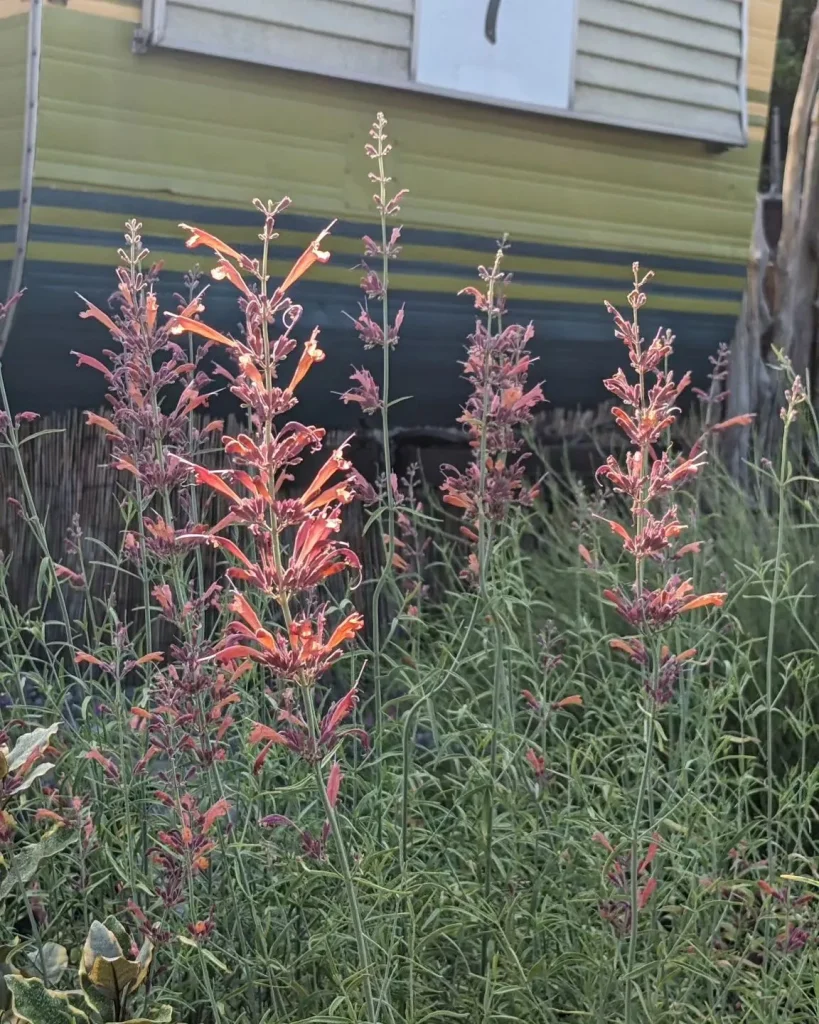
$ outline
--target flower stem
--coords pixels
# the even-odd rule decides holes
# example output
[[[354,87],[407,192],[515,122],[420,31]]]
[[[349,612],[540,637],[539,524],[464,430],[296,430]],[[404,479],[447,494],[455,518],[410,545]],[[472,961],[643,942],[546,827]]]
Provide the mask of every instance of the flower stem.
[[[639,887],[638,873],[640,858],[640,829],[653,754],[655,730],[655,712],[653,706],[649,707],[643,766],[638,790],[632,829],[630,859],[630,903],[631,909],[629,950],[625,986],[625,1024],[631,1024],[633,1008],[633,974],[636,962],[638,927],[638,909]]]
[[[494,819],[494,791],[497,768],[499,719],[501,696],[503,688],[503,653],[501,632],[494,615],[495,656],[492,702],[492,716],[488,783],[485,800],[485,828],[486,832],[484,866],[484,900],[488,903],[491,895]],[[484,933],[482,941],[481,974],[485,976],[489,965],[489,946],[490,936],[488,928]]]
[[[339,825],[338,817],[328,796],[322,773],[320,761],[316,759],[313,768],[316,783],[335,842],[347,894],[364,990],[368,1024],[378,1024],[372,984],[370,961],[348,853]],[[311,739],[317,745],[319,733],[319,725],[314,700],[313,689],[307,691],[305,702]]]
[[[783,430],[778,482],[778,499],[777,534],[773,579],[771,588],[766,657],[766,822],[768,882],[773,885],[775,874],[774,779],[773,759],[774,657],[777,610],[781,583],[786,513],[785,493],[788,481],[788,440],[790,420],[786,415]]]
[[[381,291],[383,346],[381,393],[381,417],[387,517],[385,563],[374,590],[372,605],[374,715],[373,744],[376,778],[376,833],[378,845],[382,845],[383,823],[383,767],[381,754],[382,746],[383,704],[381,619],[380,609],[382,593],[392,578],[395,549],[395,498],[392,485],[392,457],[389,427],[390,354],[389,333],[389,254],[387,244],[386,207],[387,203],[384,136],[383,125],[379,114],[380,136],[378,143],[378,158],[379,206],[382,250]]]
[[[497,764],[497,737],[503,673],[502,666],[501,636],[496,616],[492,614],[492,604],[489,586],[489,560],[491,548],[491,524],[488,518],[486,497],[487,481],[488,425],[490,413],[490,393],[489,368],[491,357],[491,342],[496,298],[495,287],[500,275],[500,266],[504,251],[505,238],[497,250],[487,289],[487,341],[484,362],[484,390],[482,401],[479,458],[478,576],[479,600],[492,618],[494,626],[495,648],[491,720],[491,733],[489,775],[485,798],[484,898],[488,901],[491,895],[494,818],[494,793]],[[484,932],[481,948],[481,974],[486,977],[489,967],[489,948],[490,936],[488,928]]]

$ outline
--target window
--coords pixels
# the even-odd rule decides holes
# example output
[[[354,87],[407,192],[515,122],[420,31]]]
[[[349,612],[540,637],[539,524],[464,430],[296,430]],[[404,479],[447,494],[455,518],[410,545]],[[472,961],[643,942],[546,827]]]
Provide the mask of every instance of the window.
[[[572,89],[572,69],[576,19],[575,0],[416,0],[413,66],[415,81],[424,86],[474,97],[534,106],[569,109]]]

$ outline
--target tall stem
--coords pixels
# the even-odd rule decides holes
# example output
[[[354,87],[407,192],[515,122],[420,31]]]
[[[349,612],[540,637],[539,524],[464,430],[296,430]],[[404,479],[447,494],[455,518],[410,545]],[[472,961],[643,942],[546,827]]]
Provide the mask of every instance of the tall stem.
[[[389,427],[390,354],[389,333],[389,260],[386,216],[387,194],[386,188],[387,180],[384,162],[385,151],[384,118],[380,113],[376,122],[379,128],[377,156],[378,164],[379,204],[382,255],[381,288],[383,348],[381,392],[381,418],[387,518],[385,563],[374,588],[372,606],[374,715],[373,744],[376,778],[376,832],[378,844],[382,844],[383,822],[383,786],[382,743],[383,705],[381,616],[380,612],[381,598],[385,587],[392,579],[395,548],[395,498],[392,486],[392,457]]]
[[[486,830],[484,865],[484,900],[488,902],[491,897],[494,818],[494,786],[497,769],[499,718],[500,705],[503,686],[503,668],[502,637],[500,627],[495,620],[494,630],[495,644],[495,654],[492,705],[492,715],[489,770],[489,781],[486,792],[485,805],[485,832]],[[489,962],[489,932],[487,928],[482,940],[481,973],[485,976]]]
[[[492,615],[492,606],[489,588],[489,554],[491,547],[491,532],[486,511],[486,487],[488,440],[488,422],[490,411],[490,388],[489,371],[491,359],[491,344],[495,307],[495,286],[503,253],[502,244],[497,251],[487,289],[487,340],[484,359],[484,387],[482,402],[479,451],[478,546],[479,601],[494,622],[495,650],[491,719],[492,724],[491,735],[489,775],[485,798],[485,825],[484,896],[487,901],[491,897],[494,818],[494,793],[497,764],[497,744],[502,675],[501,635],[496,616]],[[481,974],[486,976],[489,965],[489,929],[483,935],[481,949]]]
[[[37,948],[39,956],[41,973],[44,984],[48,987],[49,983],[47,971],[47,966],[40,928],[36,919],[26,885],[21,875],[17,861],[10,844],[7,851],[11,870],[25,906],[28,919]]]
[[[773,742],[774,680],[774,658],[777,609],[781,583],[786,513],[785,493],[788,481],[788,441],[790,418],[786,415],[784,424],[778,481],[778,512],[777,535],[773,580],[771,589],[766,658],[766,817],[768,884],[773,884],[775,877],[775,860],[774,795]]]
[[[364,989],[368,1024],[377,1024],[376,1007],[372,986],[371,968],[365,935],[348,854],[334,807],[328,796],[322,774],[320,761],[316,759],[313,768],[316,783],[335,842],[348,899]],[[313,690],[308,690],[305,701],[309,731],[313,744],[317,745],[319,733],[319,725],[315,706]]]
[[[633,974],[636,962],[638,927],[638,909],[639,887],[638,872],[640,860],[640,831],[653,753],[655,729],[655,710],[650,704],[643,765],[638,792],[632,828],[630,859],[630,905],[631,909],[630,936],[625,993],[625,1023],[631,1024],[633,1008]]]

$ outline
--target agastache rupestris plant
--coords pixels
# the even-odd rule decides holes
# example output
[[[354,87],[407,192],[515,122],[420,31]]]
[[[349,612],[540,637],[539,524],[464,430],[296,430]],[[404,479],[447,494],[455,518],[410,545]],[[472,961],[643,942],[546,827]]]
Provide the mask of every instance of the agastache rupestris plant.
[[[511,278],[500,270],[505,246],[500,245],[492,268],[479,267],[479,275],[486,285],[486,291],[471,286],[460,293],[473,297],[476,310],[486,315],[486,323],[477,320],[464,363],[464,375],[472,388],[459,420],[468,432],[473,459],[464,473],[444,465],[443,501],[463,512],[462,534],[477,547],[470,557],[466,575],[478,582],[486,580],[491,532],[503,523],[513,505],[529,506],[537,495],[539,487],[526,485],[524,477],[526,454],[519,454],[522,445],[519,428],[531,422],[533,409],[544,400],[541,384],[527,387],[528,374],[534,360],[527,348],[534,335],[533,324],[503,327],[502,318],[505,311],[504,287]]]
[[[467,430],[474,457],[464,473],[451,466],[441,466],[445,476],[442,486],[443,500],[463,513],[462,535],[475,547],[461,576],[479,589],[468,634],[480,606],[492,625],[494,654],[489,777],[484,806],[486,839],[483,872],[483,896],[488,903],[492,892],[493,837],[500,709],[504,678],[503,663],[504,638],[498,609],[494,607],[492,585],[492,545],[514,505],[530,506],[538,492],[538,486],[527,486],[524,480],[525,454],[519,454],[522,447],[519,428],[531,421],[533,408],[544,399],[540,383],[527,390],[528,375],[533,359],[526,347],[535,333],[532,324],[503,326],[505,307],[504,289],[511,277],[500,270],[506,246],[505,240],[499,244],[491,270],[481,265],[477,271],[486,288],[467,287],[460,293],[472,296],[476,310],[485,315],[485,323],[477,319],[474,333],[470,337],[463,374],[473,387],[459,419]],[[489,968],[489,933],[484,933],[481,952],[481,974],[486,975]]]
[[[169,575],[175,578],[180,606],[186,599],[180,564],[189,545],[179,542],[171,499],[188,474],[173,456],[193,457],[200,447],[200,433],[192,422],[194,411],[207,407],[210,395],[202,390],[209,384],[209,377],[197,367],[198,359],[182,349],[158,315],[158,302],[155,292],[161,265],[155,264],[143,269],[150,255],[141,238],[141,224],[132,220],[126,225],[125,246],[119,250],[121,264],[117,269],[117,288],[110,300],[111,316],[84,298],[87,307],[80,317],[96,319],[110,332],[115,348],[104,352],[105,361],[77,352],[78,366],[87,366],[101,373],[107,382],[107,400],[112,409],[111,417],[86,412],[88,424],[102,429],[112,442],[111,466],[129,475],[133,481],[138,532],[125,534],[125,554],[139,567],[143,589],[146,649],[153,650],[153,631],[151,607],[152,563],[171,562]],[[197,294],[180,305],[180,315],[193,319],[204,308]],[[218,427],[218,420],[203,428],[203,435]],[[160,503],[159,509],[152,508],[151,501],[156,494]],[[167,401],[170,390],[179,391],[175,400]]]
[[[723,605],[725,593],[694,594],[693,584],[675,572],[652,587],[647,572],[651,565],[665,566],[686,526],[679,519],[677,506],[669,502],[675,490],[695,477],[705,463],[706,453],[697,445],[687,457],[659,450],[679,414],[676,402],[691,380],[687,372],[678,383],[666,367],[673,350],[673,333],[660,329],[648,345],[640,334],[639,312],[646,302],[644,287],[653,274],[642,275],[638,263],[633,264],[633,287],[628,297],[633,316],[628,321],[611,304],[606,305],[614,320],[616,337],[624,343],[636,381],[629,380],[622,368],[603,383],[624,405],[614,408],[613,417],[632,445],[623,466],[611,455],[597,473],[630,503],[631,530],[617,520],[603,519],[635,562],[634,580],[629,588],[618,587],[604,591],[604,595],[636,635],[611,641],[611,646],[629,656],[642,675],[645,695],[645,749],[631,836],[631,859],[628,875],[630,894],[628,916],[629,946],[625,996],[626,1023],[632,1020],[632,994],[640,903],[640,869],[639,852],[645,802],[653,756],[657,710],[672,700],[685,665],[698,653],[693,648],[674,654],[663,640],[664,633],[682,615],[700,608]]]
[[[299,497],[286,497],[283,492],[306,453],[321,451],[325,430],[293,420],[277,423],[297,405],[296,389],[313,366],[324,359],[315,329],[302,347],[298,362],[287,385],[279,382],[280,363],[299,346],[293,333],[303,313],[287,292],[315,264],[331,257],[321,246],[332,225],[311,242],[279,285],[271,288],[268,261],[278,215],[290,204],[287,198],[277,204],[254,202],[263,217],[261,260],[247,257],[208,232],[191,226],[186,246],[211,248],[219,260],[211,275],[236,287],[244,322],[240,341],[186,315],[168,314],[171,334],[190,332],[224,348],[235,359],[236,373],[228,375],[230,390],[247,409],[248,432],[222,438],[232,468],[217,473],[182,458],[176,460],[203,485],[227,500],[227,512],[206,537],[233,561],[226,574],[234,588],[230,608],[236,618],[228,624],[215,651],[207,658],[238,671],[244,663],[259,666],[278,687],[295,688],[301,708],[290,701],[287,733],[258,723],[249,737],[253,743],[266,742],[265,755],[276,743],[294,750],[309,764],[335,842],[349,901],[361,971],[368,1021],[375,1024],[376,1014],[369,955],[352,874],[351,861],[335,814],[341,783],[341,769],[335,761],[325,784],[322,767],[325,754],[333,755],[336,727],[354,708],[357,694],[355,685],[331,715],[333,722],[318,722],[315,690],[323,675],[342,657],[345,645],[363,628],[363,616],[354,612],[336,620],[327,604],[316,602],[317,589],[344,571],[361,572],[358,558],[338,537],[343,507],[353,500],[357,486],[354,472],[341,447],[333,451]],[[223,533],[228,526],[245,528],[251,541],[247,551]],[[278,621],[264,623],[261,619],[272,606]],[[262,608],[261,615],[249,600],[254,593]],[[202,534],[191,534],[191,539],[201,541]]]
[[[382,638],[382,598],[386,587],[394,584],[396,549],[396,497],[393,481],[389,412],[390,406],[390,352],[397,345],[404,316],[404,306],[398,310],[392,323],[390,319],[389,290],[390,263],[400,255],[401,226],[395,226],[388,232],[388,220],[400,213],[402,199],[408,194],[405,188],[390,196],[387,188],[392,179],[386,172],[386,159],[393,149],[386,132],[387,120],[380,111],[369,132],[372,142],[365,145],[365,156],[376,162],[377,170],[369,173],[369,180],[378,188],[372,199],[379,217],[380,236],[378,240],[364,235],[365,258],[360,286],[366,298],[354,323],[365,349],[380,348],[382,352],[381,379],[379,384],[368,369],[355,369],[351,377],[354,386],[341,396],[345,404],[357,403],[365,415],[380,413],[383,452],[384,484],[381,496],[386,519],[384,524],[381,509],[377,512],[385,547],[384,563],[373,591],[371,625],[373,636],[373,653],[374,721],[373,740],[376,757],[378,836],[380,843],[382,831],[381,811],[383,786],[382,761],[379,756],[383,721]],[[370,315],[370,301],[380,303],[380,323]],[[371,266],[368,260],[378,260],[377,270]]]

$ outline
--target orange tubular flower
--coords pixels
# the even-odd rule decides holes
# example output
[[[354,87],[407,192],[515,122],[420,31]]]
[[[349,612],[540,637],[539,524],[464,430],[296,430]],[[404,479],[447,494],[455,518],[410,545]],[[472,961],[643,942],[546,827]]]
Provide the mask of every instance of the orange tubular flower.
[[[80,318],[86,319],[91,318],[98,320],[114,337],[122,337],[123,332],[114,322],[110,317],[96,306],[79,294],[79,298],[86,303],[87,309],[79,314]]]
[[[661,514],[652,512],[652,503],[695,477],[705,464],[706,454],[697,442],[686,457],[672,453],[671,431],[680,410],[675,403],[691,381],[688,372],[677,382],[672,372],[664,367],[674,348],[672,332],[660,330],[649,344],[641,337],[638,314],[647,299],[643,288],[652,275],[643,275],[635,262],[633,287],[627,299],[633,311],[630,322],[607,303],[614,320],[615,336],[624,342],[637,380],[631,383],[622,368],[603,383],[624,405],[613,410],[614,419],[635,448],[626,455],[624,467],[611,455],[597,473],[607,478],[613,489],[631,499],[631,530],[613,520],[604,520],[638,564],[629,594],[621,588],[604,591],[603,596],[614,605],[620,616],[641,635],[635,638],[612,640],[611,647],[624,653],[644,671],[644,688],[655,704],[666,704],[672,697],[684,664],[697,654],[693,648],[674,656],[666,646],[657,651],[647,640],[647,634],[660,632],[683,613],[724,604],[725,594],[716,593],[695,596],[692,583],[675,574],[654,590],[647,587],[647,559],[662,563],[700,552],[701,544],[695,541],[683,545],[674,553],[675,542],[685,529],[675,504],[667,504]]]
[[[263,627],[257,615],[241,595],[236,595],[230,608],[244,621],[234,621],[229,625],[225,645],[215,655],[219,661],[230,661],[246,658],[268,667],[280,680],[309,687],[343,655],[341,645],[352,639],[363,626],[363,617],[357,613],[350,614],[337,625],[327,639],[325,610],[319,611],[315,623],[303,616],[294,619],[287,633],[287,640],[282,632],[273,634]]]
[[[319,248],[321,243],[329,234],[336,223],[334,219],[317,237],[300,256],[296,261],[285,279],[276,291],[276,296],[283,296],[293,284],[297,282],[316,262],[327,263],[330,258],[330,253]]]
[[[228,280],[240,291],[248,298],[252,297],[253,293],[245,281],[238,269],[226,258],[220,257],[218,265],[211,272],[212,278],[217,281]]]
[[[224,335],[200,321],[177,314],[169,315],[170,332],[174,335],[190,332],[211,341],[229,348],[237,348],[238,342]]]
[[[346,569],[360,572],[360,561],[345,543],[331,539],[340,527],[340,520],[329,513],[320,513],[304,522],[297,530],[289,563],[283,575],[281,590],[285,594],[313,588],[326,579]]]
[[[306,343],[302,352],[300,359],[287,390],[292,393],[298,385],[304,378],[315,363],[325,360],[325,352],[319,348],[317,342],[318,332],[318,328],[316,328]]]
[[[343,457],[346,442],[336,449],[336,450],[314,476],[312,482],[303,493],[300,500],[307,508],[319,495],[323,486],[337,473],[348,473],[352,467],[352,463]]]
[[[85,413],[87,426],[97,426],[113,437],[122,440],[125,436],[121,430],[109,419],[92,412],[88,411]]]
[[[710,593],[692,599],[683,604],[679,611],[682,613],[710,606],[715,607],[723,607],[726,595],[725,593]]]
[[[217,237],[204,230],[182,223],[178,225],[184,230],[189,232],[189,238],[185,241],[186,248],[192,249],[201,246],[207,246],[222,256],[227,256],[236,261],[241,262],[240,254]]]

